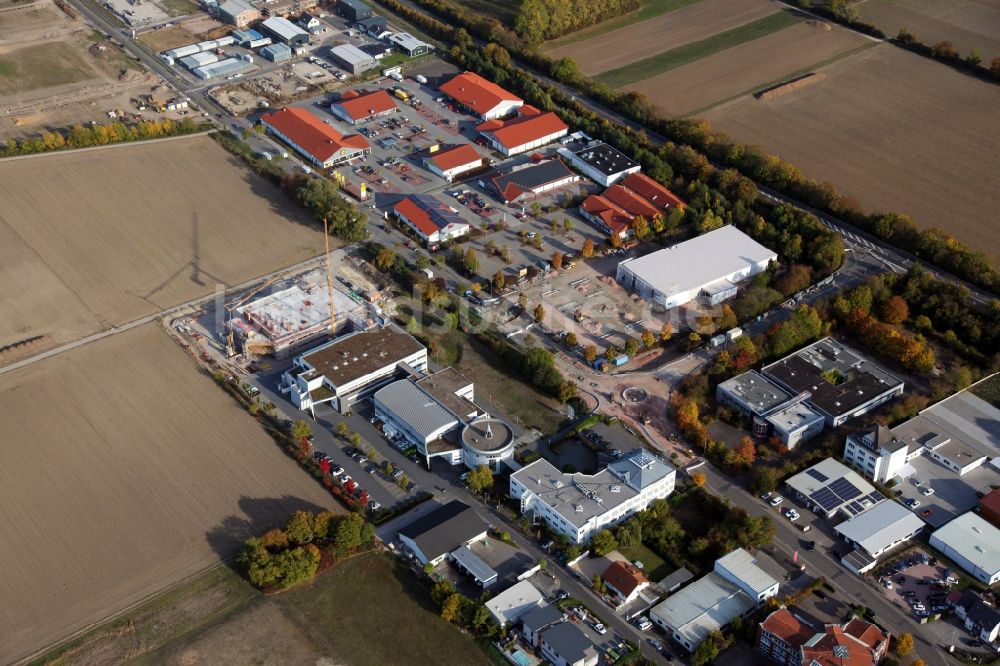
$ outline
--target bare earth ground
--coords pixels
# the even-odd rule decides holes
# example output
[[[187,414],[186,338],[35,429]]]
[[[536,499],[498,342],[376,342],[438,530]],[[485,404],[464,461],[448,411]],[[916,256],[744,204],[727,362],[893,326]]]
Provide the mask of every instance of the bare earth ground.
[[[139,40],[147,45],[154,51],[158,53],[162,51],[193,43],[198,41],[197,36],[188,31],[183,24],[166,28],[148,31],[143,33],[139,36]]]
[[[180,140],[0,161],[0,260],[0,302],[4,302],[4,316],[0,322],[0,347],[40,335],[45,338],[28,351],[32,353],[212,292],[218,284],[236,284],[322,252],[322,233],[271,184],[254,175],[206,136]],[[15,360],[10,352],[0,356],[0,365]]]
[[[858,47],[873,42],[856,33],[822,22],[809,21],[795,25],[762,38],[736,46],[631,85],[625,89],[643,92],[663,114],[671,116],[692,112],[776,81]]]
[[[214,666],[218,664],[240,664],[381,666],[399,664],[452,664],[464,666],[484,666],[491,662],[471,638],[440,619],[422,582],[386,555],[373,552],[340,562],[311,582],[271,598],[256,598],[243,610],[202,631],[186,635],[135,663],[173,666]]]
[[[922,42],[931,45],[943,40],[950,41],[961,55],[965,56],[973,49],[981,49],[984,62],[988,63],[1000,54],[1000,4],[994,0],[870,0],[857,4],[863,19],[872,22],[889,36],[896,36],[903,27]]]
[[[747,97],[709,111],[705,116],[716,128],[732,134],[736,139],[757,144],[798,166],[808,177],[833,182],[842,193],[855,198],[868,210],[894,210],[911,215],[919,226],[940,226],[971,246],[1000,258],[1000,238],[995,232],[994,211],[1000,207],[1000,172],[997,168],[1000,133],[987,131],[1000,115],[1000,88],[957,73],[948,67],[884,43],[822,69],[826,80],[768,101]]]
[[[632,62],[684,45],[751,22],[782,10],[783,6],[771,0],[702,0],[694,4],[672,12],[582,41],[551,50],[546,54],[553,58],[572,57],[583,72],[589,76],[627,65]]]
[[[35,93],[46,88],[68,84],[86,82],[93,86],[92,80],[103,78],[87,60],[87,55],[82,46],[74,41],[64,40],[44,44],[24,43],[9,47],[0,47],[0,96],[17,96],[22,97],[27,93]]]
[[[283,521],[295,508],[334,508],[331,497],[281,452],[269,436],[186,357],[185,353],[154,323],[106,339],[0,377],[0,426],[4,430],[0,493],[5,518],[0,523],[0,542],[18,545],[0,550],[0,627],[0,662],[12,662],[197,572],[233,553],[242,539]]]

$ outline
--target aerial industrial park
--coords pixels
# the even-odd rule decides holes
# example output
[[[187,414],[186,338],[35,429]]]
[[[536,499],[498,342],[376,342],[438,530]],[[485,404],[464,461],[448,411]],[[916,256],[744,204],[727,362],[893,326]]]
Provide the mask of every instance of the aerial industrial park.
[[[503,0],[222,0],[0,0],[0,420],[4,433],[0,664],[238,663],[620,665],[628,664],[933,665],[1000,662],[1000,273],[979,225],[1000,184],[988,119],[1000,106],[1000,14],[975,0],[874,2]],[[900,125],[846,113],[839,99],[860,84]],[[953,218],[925,193],[926,172],[955,200]],[[924,161],[901,147],[920,140],[937,161],[894,171],[885,162]],[[927,125],[911,95],[934,107],[965,100]],[[959,182],[968,166],[988,186]]]

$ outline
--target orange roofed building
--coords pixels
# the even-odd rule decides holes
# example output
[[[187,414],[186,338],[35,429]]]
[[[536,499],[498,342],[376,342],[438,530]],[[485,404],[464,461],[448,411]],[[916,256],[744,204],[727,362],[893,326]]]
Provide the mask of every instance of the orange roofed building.
[[[445,146],[423,158],[423,162],[429,170],[450,182],[457,176],[483,167],[483,159],[473,146],[466,144],[454,146]]]
[[[270,132],[287,143],[316,166],[326,168],[358,158],[370,153],[370,147],[366,139],[359,135],[344,135],[325,123],[306,109],[288,107],[262,116],[260,122]]]
[[[663,215],[673,208],[683,210],[686,204],[668,189],[653,179],[641,173],[630,173],[617,183],[608,188],[602,195],[589,195],[580,206],[581,215],[608,235],[616,235],[623,239],[631,236],[631,222],[639,215],[650,221],[657,215]]]
[[[476,128],[491,147],[508,157],[527,152],[548,144],[568,134],[568,126],[553,112],[541,112],[532,106],[523,106],[517,117],[507,120],[487,120]]]
[[[649,586],[650,582],[646,577],[641,569],[626,561],[615,561],[602,573],[602,578],[609,589],[619,596],[623,605],[632,602],[642,590]]]
[[[330,108],[332,113],[342,120],[353,125],[364,123],[374,119],[395,113],[398,108],[392,96],[385,89],[380,89],[363,94],[352,91],[345,92],[338,101],[332,103]]]
[[[874,666],[882,661],[886,655],[891,637],[875,625],[860,619],[854,619],[843,625],[828,624],[819,630],[783,607],[771,613],[758,627],[757,649],[772,662],[786,666]]]
[[[506,117],[523,105],[523,100],[494,83],[474,73],[467,71],[456,76],[439,87],[439,90],[459,104],[484,120]]]

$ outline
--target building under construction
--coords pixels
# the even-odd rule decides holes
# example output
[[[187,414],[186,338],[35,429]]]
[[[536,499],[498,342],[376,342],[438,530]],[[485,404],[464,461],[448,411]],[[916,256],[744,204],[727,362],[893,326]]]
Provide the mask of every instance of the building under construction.
[[[337,288],[328,289],[324,270],[315,270],[249,292],[227,305],[229,316],[228,326],[233,335],[233,346],[252,356],[272,355],[277,358],[283,358],[299,347],[331,334],[333,329],[338,335],[346,329],[363,330],[377,323],[381,314],[377,307],[367,302],[357,294],[348,293]],[[333,306],[331,310],[330,297],[332,292]],[[334,319],[331,329],[331,312]]]

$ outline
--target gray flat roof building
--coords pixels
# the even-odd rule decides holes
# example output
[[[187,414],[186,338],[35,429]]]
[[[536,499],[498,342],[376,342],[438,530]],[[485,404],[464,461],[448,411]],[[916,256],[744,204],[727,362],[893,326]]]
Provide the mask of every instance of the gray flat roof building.
[[[743,616],[757,607],[757,603],[743,589],[714,572],[711,572],[683,588],[653,608],[649,615],[650,619],[664,630],[672,638],[692,653],[711,632],[724,628],[736,619]]]
[[[673,592],[684,584],[691,580],[695,575],[685,567],[681,567],[670,574],[657,584],[658,586],[669,593]]]
[[[337,0],[336,7],[337,14],[353,22],[356,22],[373,16],[373,12],[370,6],[359,0]]]
[[[882,494],[856,472],[833,458],[826,458],[813,466],[787,479],[785,483],[797,495],[799,499],[815,512],[828,518],[834,517],[842,510],[848,517],[858,515],[886,499]]]
[[[913,512],[895,501],[883,501],[862,513],[838,525],[834,528],[845,540],[868,553],[871,557],[876,558],[884,552],[916,536],[924,528],[924,522]]]
[[[762,369],[762,373],[771,380],[794,394],[809,393],[807,403],[826,418],[827,424],[835,427],[856,416],[866,413],[903,392],[904,382],[837,341],[829,337],[818,341]]]
[[[330,49],[330,57],[340,66],[346,70],[354,74],[359,74],[364,72],[377,66],[378,62],[376,58],[355,46],[350,44],[341,44]]]
[[[465,545],[463,545],[450,553],[451,559],[462,569],[472,576],[481,587],[488,587],[494,584],[498,579],[498,574]]]
[[[263,21],[261,25],[265,30],[283,42],[294,48],[308,44],[309,40],[309,33],[290,21],[282,17],[274,16]]]
[[[731,378],[717,385],[717,400],[737,409],[745,416],[760,416],[784,404],[792,398],[792,394],[783,389],[775,383],[755,371],[752,370]]]
[[[394,33],[389,37],[389,41],[401,51],[411,57],[426,54],[433,50],[433,46],[416,38],[412,35],[408,33]]]
[[[597,663],[598,653],[593,643],[575,624],[568,622],[561,622],[541,632],[541,646],[542,654],[555,663],[575,664],[587,662]]]
[[[487,530],[487,526],[471,507],[457,500],[453,500],[447,504],[440,505],[434,510],[399,530],[399,537],[408,546],[415,549],[415,553],[422,563],[441,561],[447,554],[485,534]]]
[[[380,408],[388,409],[420,439],[424,440],[436,438],[445,431],[459,425],[459,418],[448,410],[408,379],[401,379],[382,388],[374,393],[373,399]]]

